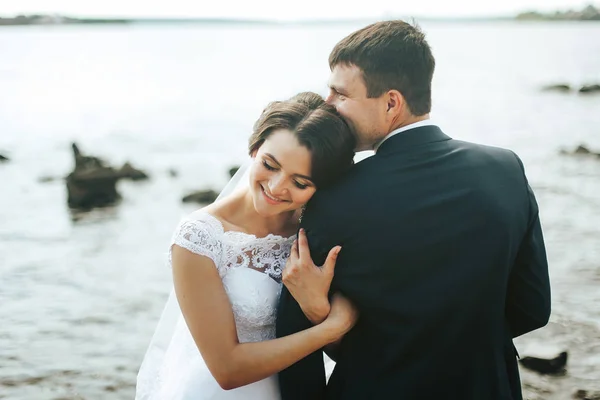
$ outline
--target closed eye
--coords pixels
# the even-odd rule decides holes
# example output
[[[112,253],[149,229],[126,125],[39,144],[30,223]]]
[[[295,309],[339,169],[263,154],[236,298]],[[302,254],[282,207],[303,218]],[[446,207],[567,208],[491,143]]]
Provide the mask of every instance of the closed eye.
[[[278,168],[271,165],[265,160],[264,161],[263,159],[262,164],[266,169],[270,171],[274,171],[278,170]],[[293,182],[296,187],[302,190],[303,190],[310,186],[311,185],[305,184],[303,184],[295,180]]]
[[[277,168],[274,167],[269,164],[265,161],[262,162],[262,163],[265,168],[270,171],[275,171]]]
[[[299,189],[303,189],[302,190],[307,188],[308,186],[309,185],[302,184],[296,181],[294,181],[294,183]]]
[[[347,96],[336,89],[337,88],[330,87],[330,93],[341,99],[345,99]]]

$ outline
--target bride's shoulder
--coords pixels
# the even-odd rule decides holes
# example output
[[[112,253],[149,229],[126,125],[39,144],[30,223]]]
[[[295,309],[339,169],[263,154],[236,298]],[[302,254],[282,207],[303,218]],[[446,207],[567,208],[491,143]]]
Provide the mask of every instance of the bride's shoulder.
[[[207,209],[203,208],[195,211],[183,217],[178,224],[174,234],[175,237],[192,233],[208,235],[214,238],[220,237],[223,233],[224,229],[220,219],[211,213]]]
[[[193,253],[211,258],[218,266],[223,247],[222,241],[224,232],[219,220],[204,210],[198,210],[184,217],[179,223],[173,234],[169,253],[171,252],[174,244]]]

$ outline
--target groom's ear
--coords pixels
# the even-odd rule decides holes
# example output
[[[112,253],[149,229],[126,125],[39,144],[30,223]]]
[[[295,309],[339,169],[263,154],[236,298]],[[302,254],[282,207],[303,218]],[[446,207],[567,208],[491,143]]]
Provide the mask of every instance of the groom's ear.
[[[395,90],[391,90],[387,92],[387,113],[397,114],[401,112],[405,102],[403,96],[399,91]]]

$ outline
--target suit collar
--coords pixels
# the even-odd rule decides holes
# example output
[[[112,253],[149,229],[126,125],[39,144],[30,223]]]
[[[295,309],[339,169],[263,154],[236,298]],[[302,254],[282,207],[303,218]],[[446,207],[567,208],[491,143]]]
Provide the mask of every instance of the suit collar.
[[[376,153],[378,149],[381,145],[381,144],[391,137],[392,137],[403,132],[419,127],[426,126],[435,125],[431,119],[427,119],[421,121],[404,126],[394,130],[390,133],[381,141],[374,146],[374,150]]]
[[[377,150],[376,155],[382,155],[400,151],[413,146],[430,143],[450,140],[451,138],[442,132],[440,128],[434,125],[429,125],[411,129],[390,137],[381,144]]]

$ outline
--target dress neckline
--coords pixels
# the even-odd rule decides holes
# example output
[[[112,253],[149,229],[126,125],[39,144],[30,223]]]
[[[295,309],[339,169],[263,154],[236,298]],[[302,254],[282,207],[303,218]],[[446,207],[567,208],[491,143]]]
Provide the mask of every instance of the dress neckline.
[[[290,241],[296,238],[295,234],[291,236],[287,237],[271,233],[265,236],[261,237],[257,237],[256,235],[240,231],[230,230],[226,230],[222,222],[216,217],[208,212],[203,210],[199,210],[198,213],[206,216],[213,221],[217,223],[219,227],[223,234],[227,234],[244,236],[258,241],[265,240],[277,240]]]

